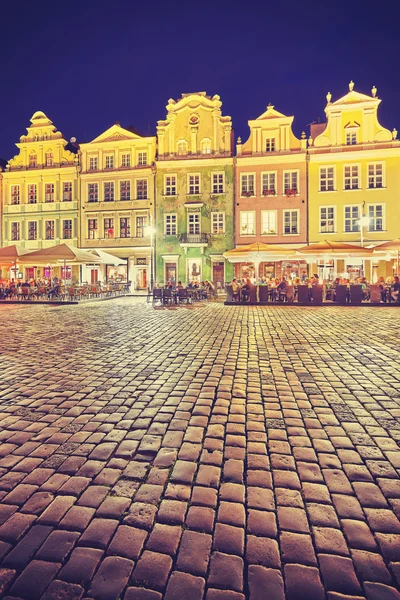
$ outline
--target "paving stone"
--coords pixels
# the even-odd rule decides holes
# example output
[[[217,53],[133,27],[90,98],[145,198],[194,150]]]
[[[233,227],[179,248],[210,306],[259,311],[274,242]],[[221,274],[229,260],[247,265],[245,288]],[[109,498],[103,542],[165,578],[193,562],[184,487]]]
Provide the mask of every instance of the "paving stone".
[[[264,566],[274,568],[280,568],[281,562],[279,552],[279,547],[277,541],[273,539],[249,535],[247,536],[246,553],[246,559],[249,564],[263,565]]]
[[[106,548],[119,523],[117,520],[107,519],[93,519],[79,540],[79,545],[95,548],[104,549]]]
[[[35,600],[40,598],[53,579],[54,579],[61,566],[59,563],[34,560],[33,559],[17,579],[11,588],[10,593],[14,596],[30,600]]]
[[[40,600],[80,600],[84,594],[84,590],[81,586],[57,580],[54,580],[50,585],[45,593]]]
[[[184,531],[182,537],[176,564],[178,569],[196,575],[206,575],[207,571],[212,543],[212,537],[207,534],[190,531]]]
[[[379,583],[366,582],[364,585],[367,600],[400,600],[400,592],[393,587],[389,586]]]
[[[326,589],[330,591],[335,591],[352,595],[358,594],[362,591],[354,570],[353,564],[350,558],[343,557],[324,554],[318,554],[319,562],[322,574],[322,579]],[[338,577],[338,573],[340,573],[340,577]]]
[[[365,581],[372,581],[390,584],[392,578],[381,556],[378,554],[361,550],[352,550],[351,554],[356,571],[360,580]]]
[[[201,577],[196,577],[187,573],[181,573],[176,571],[172,573],[167,586],[164,597],[165,600],[180,600],[185,597],[194,600],[202,600],[205,586],[205,580]]]
[[[124,600],[162,600],[162,594],[158,592],[152,590],[148,590],[144,588],[129,587],[126,592],[124,596]]]
[[[107,555],[114,555],[126,558],[132,560],[136,560],[139,556],[142,550],[145,541],[147,537],[147,533],[145,530],[139,529],[125,525],[120,525],[116,531],[107,550]]]
[[[182,534],[182,528],[179,526],[172,526],[159,523],[156,523],[151,532],[146,544],[146,549],[164,554],[167,554],[173,557],[176,555],[179,544]]]
[[[76,543],[79,537],[79,533],[64,531],[53,531],[49,536],[36,554],[35,558],[39,560],[59,562],[60,563],[64,562],[66,558]]]
[[[285,564],[284,571],[287,595],[286,596],[287,600],[310,600],[311,598],[314,600],[325,600],[325,593],[321,581],[319,571],[317,568],[294,564]]]
[[[172,567],[172,561],[171,557],[157,552],[153,552],[145,550],[141,556],[132,574],[132,580],[135,582],[157,590],[164,590]]]
[[[239,557],[233,556],[218,552],[214,552],[211,557],[209,574],[207,582],[210,587],[222,588],[240,592],[243,590],[243,560]]]
[[[117,556],[109,556],[103,560],[91,583],[87,594],[97,600],[116,600],[119,596],[126,586],[128,582],[134,566],[134,562]]]
[[[296,563],[311,566],[316,566],[317,563],[312,543],[311,536],[303,534],[288,532],[283,531],[280,536],[280,546],[282,554],[282,559],[284,563]]]
[[[271,598],[271,600],[285,600],[284,584],[281,572],[276,569],[267,568],[262,566],[250,565],[248,569],[248,582],[250,594],[250,600],[263,600],[266,598]]]

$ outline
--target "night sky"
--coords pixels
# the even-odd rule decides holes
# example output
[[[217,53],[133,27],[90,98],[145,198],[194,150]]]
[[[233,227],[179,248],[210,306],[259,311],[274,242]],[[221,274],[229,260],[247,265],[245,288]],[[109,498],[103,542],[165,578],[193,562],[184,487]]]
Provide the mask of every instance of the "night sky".
[[[182,92],[206,91],[210,95],[219,94],[223,103],[223,114],[232,116],[236,136],[248,139],[247,120],[260,116],[270,101],[280,112],[295,116],[294,129],[297,136],[311,121],[324,118],[325,96],[329,90],[334,100],[346,93],[350,79],[355,81],[355,90],[368,93],[375,84],[382,102],[379,115],[383,126],[400,129],[400,79],[399,70],[400,48],[400,2],[396,0],[337,0],[330,2],[290,0],[272,3],[267,1],[207,0],[201,2],[129,0],[64,2],[9,2],[2,12],[2,30],[0,38],[1,79],[0,92],[0,157],[8,159],[16,153],[14,144],[24,132],[34,111],[43,110],[67,139],[74,135],[81,142],[91,140],[117,121],[123,126],[135,125],[144,135],[155,134],[156,121],[165,117],[168,98],[179,98]]]

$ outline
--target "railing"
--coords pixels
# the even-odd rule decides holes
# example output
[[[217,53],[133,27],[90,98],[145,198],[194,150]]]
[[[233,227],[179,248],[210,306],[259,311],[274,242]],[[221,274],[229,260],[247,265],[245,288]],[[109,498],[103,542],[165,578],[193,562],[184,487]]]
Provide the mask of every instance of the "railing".
[[[192,243],[201,244],[208,244],[209,238],[208,234],[204,233],[195,234],[183,233],[179,235],[179,242],[182,243],[188,244]]]

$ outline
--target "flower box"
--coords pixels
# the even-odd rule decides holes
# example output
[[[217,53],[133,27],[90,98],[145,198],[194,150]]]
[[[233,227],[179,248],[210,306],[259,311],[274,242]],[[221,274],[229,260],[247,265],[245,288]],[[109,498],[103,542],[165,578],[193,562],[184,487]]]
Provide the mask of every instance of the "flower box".
[[[264,189],[263,191],[263,195],[266,196],[272,196],[276,195],[276,193],[275,189]]]
[[[287,197],[296,196],[298,192],[297,189],[287,189],[285,192],[285,193]]]

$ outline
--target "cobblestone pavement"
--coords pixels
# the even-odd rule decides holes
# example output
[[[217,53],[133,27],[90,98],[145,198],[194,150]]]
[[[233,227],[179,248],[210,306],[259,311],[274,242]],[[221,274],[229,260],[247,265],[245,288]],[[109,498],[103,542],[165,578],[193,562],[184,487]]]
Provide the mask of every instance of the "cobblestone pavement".
[[[29,599],[164,600],[345,600],[392,600],[399,598],[400,560],[400,380],[399,311],[376,308],[228,307],[219,304],[156,310],[142,300],[126,299],[75,307],[1,306],[0,453],[0,597]]]

